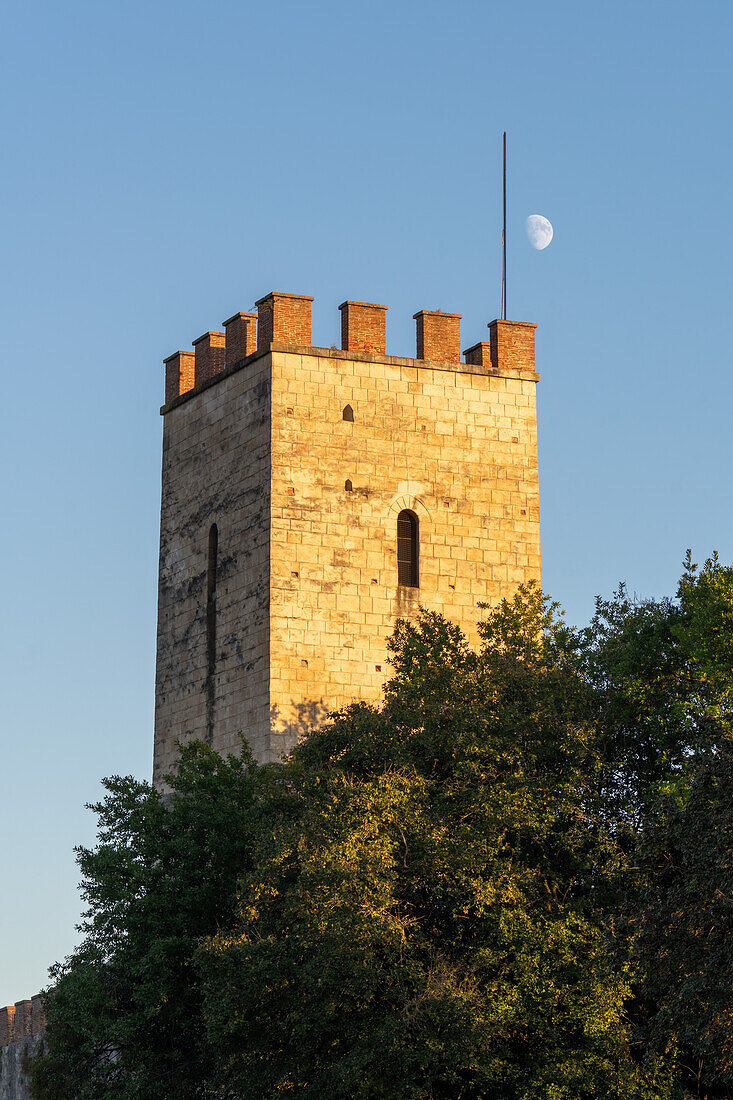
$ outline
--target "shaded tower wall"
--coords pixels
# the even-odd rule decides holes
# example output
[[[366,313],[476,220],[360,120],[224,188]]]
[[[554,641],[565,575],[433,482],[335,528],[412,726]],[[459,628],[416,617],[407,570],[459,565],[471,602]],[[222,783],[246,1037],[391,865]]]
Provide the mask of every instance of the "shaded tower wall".
[[[342,303],[342,350],[311,346],[309,297],[271,294],[258,303],[257,349],[227,366],[226,342],[220,342],[192,387],[190,366],[180,370],[180,382],[167,377],[164,438],[154,776],[157,782],[175,764],[175,739],[202,738],[221,751],[235,751],[244,733],[260,760],[277,759],[311,725],[353,700],[377,700],[388,671],[386,643],[398,617],[412,614],[419,605],[444,613],[475,639],[480,602],[495,602],[540,573],[539,517],[533,324],[492,321],[488,341],[471,346],[460,361],[460,316],[431,311],[416,313],[418,358],[387,356],[384,341],[386,306],[351,302]],[[417,586],[398,583],[397,516],[406,511],[416,520],[419,552]],[[215,524],[217,540],[213,597],[210,534]],[[167,359],[173,371],[188,352]]]

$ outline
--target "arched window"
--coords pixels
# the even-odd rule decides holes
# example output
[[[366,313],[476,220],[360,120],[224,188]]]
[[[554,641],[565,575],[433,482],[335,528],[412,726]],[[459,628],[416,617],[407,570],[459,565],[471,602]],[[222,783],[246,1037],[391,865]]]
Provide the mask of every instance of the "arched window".
[[[354,414],[351,405],[347,404],[343,410],[342,415],[342,420],[350,422],[354,422]]]
[[[397,517],[397,541],[398,585],[417,588],[419,584],[419,526],[418,519],[414,512],[407,510],[402,510]]]
[[[349,492],[353,492],[353,487],[352,483],[350,479],[345,480],[345,491]]]

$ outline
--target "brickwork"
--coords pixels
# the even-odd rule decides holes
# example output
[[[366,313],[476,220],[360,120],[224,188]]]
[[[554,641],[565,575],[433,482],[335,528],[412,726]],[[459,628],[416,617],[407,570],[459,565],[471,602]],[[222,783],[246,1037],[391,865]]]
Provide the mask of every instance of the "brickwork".
[[[225,333],[209,331],[203,334],[192,342],[195,349],[195,383],[197,387],[219,374],[225,369],[226,362]]]
[[[14,1040],[14,1026],[15,1006],[8,1006],[0,1010],[0,1047],[4,1047]]]
[[[23,1000],[15,1003],[13,1036],[15,1041],[26,1037],[31,1034],[32,1020],[32,1007],[31,1000]]]
[[[417,346],[416,359],[421,360],[452,362],[459,363],[461,359],[460,336],[460,325],[461,315],[443,313],[442,311],[431,311],[421,310],[413,316],[416,321],[416,342]]]
[[[369,352],[384,355],[386,348],[386,306],[362,302],[346,301],[339,306],[341,317],[342,350]]]
[[[311,309],[313,297],[272,292],[255,303],[258,310],[258,318],[257,335],[258,349],[265,350],[273,343],[304,345],[308,346],[311,342]]]
[[[235,314],[224,322],[226,351],[225,364],[227,369],[257,351],[256,329],[257,321],[257,314],[240,312]]]
[[[464,356],[467,364],[490,367],[491,365],[491,347],[490,342],[481,342],[464,351]]]
[[[29,999],[23,1000],[9,1006],[0,1009],[0,1048],[29,1037],[35,1037],[42,1033],[45,1028],[45,1020],[42,995],[38,994]]]
[[[194,388],[195,382],[195,356],[193,352],[179,350],[164,360],[165,368],[165,398],[167,403]]]
[[[514,591],[520,582],[540,577],[539,515],[533,346],[534,326],[499,322],[496,359],[481,345],[472,362],[409,359],[362,351],[327,349],[272,340],[254,356],[165,407],[154,777],[157,783],[175,764],[175,739],[204,738],[221,751],[235,750],[244,732],[261,760],[274,759],[289,749],[302,731],[332,710],[357,699],[376,700],[388,671],[386,642],[398,617],[412,614],[420,603],[460,623],[475,641],[479,601],[492,603]],[[397,584],[397,514],[408,508],[419,520],[420,588]],[[437,346],[455,355],[460,315],[423,313],[424,350]],[[207,592],[209,530],[219,528],[214,638]],[[285,295],[260,301],[259,340],[263,340],[263,304]]]
[[[530,323],[501,320],[495,320],[489,323],[490,335],[491,357],[492,364],[499,370],[534,370],[534,346],[536,325]]]

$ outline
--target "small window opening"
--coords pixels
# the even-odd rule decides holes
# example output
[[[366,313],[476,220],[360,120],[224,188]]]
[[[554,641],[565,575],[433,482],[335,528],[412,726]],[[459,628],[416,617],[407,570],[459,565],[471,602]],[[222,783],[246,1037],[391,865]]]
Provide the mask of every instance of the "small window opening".
[[[417,588],[419,584],[418,555],[419,546],[418,533],[418,519],[414,512],[407,510],[402,510],[397,517],[397,541],[398,585]]]
[[[345,480],[345,491],[349,492],[353,492],[353,487],[352,483],[350,479]]]
[[[354,422],[354,417],[353,408],[348,403],[343,410],[342,415],[342,420],[349,422]]]

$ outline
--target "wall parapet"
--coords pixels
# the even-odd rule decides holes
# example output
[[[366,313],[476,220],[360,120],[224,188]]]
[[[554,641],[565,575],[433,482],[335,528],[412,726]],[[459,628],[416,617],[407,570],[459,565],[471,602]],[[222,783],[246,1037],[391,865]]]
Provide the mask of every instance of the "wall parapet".
[[[195,353],[180,351],[166,358],[165,409],[193,390],[198,391],[217,381],[245,363],[279,346],[305,348],[312,353],[338,350],[315,348],[311,338],[311,309],[314,298],[308,296],[272,292],[256,302],[257,313],[236,313],[224,323],[224,332],[208,331],[193,341]],[[416,322],[416,355],[409,362],[413,365],[443,363],[470,373],[477,368],[488,374],[534,373],[534,324],[496,319],[489,323],[490,341],[476,343],[464,353],[465,362],[461,363],[460,327],[461,315],[423,309],[413,315]],[[383,361],[406,362],[403,358],[386,355],[385,330],[386,305],[349,300],[341,303],[342,352],[349,358],[373,354]]]
[[[25,1039],[38,1037],[44,1030],[46,1025],[42,994],[37,994],[31,998],[19,1001],[13,1005],[0,1008],[0,1048]]]

